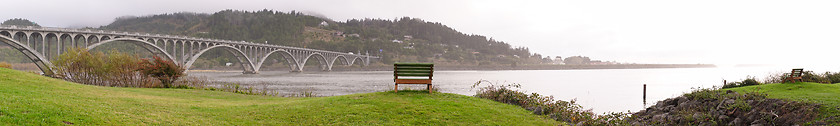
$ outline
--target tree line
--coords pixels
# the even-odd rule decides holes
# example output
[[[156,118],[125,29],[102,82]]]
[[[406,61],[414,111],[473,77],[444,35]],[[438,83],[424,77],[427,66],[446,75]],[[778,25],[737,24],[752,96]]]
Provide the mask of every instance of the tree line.
[[[527,47],[514,47],[505,42],[479,35],[464,34],[438,22],[430,22],[415,18],[405,17],[391,20],[385,19],[352,19],[340,22],[304,14],[296,11],[284,12],[269,10],[252,11],[224,10],[213,14],[191,13],[175,13],[135,17],[127,16],[118,18],[114,22],[98,29],[181,35],[197,37],[247,41],[289,46],[319,49],[343,52],[364,53],[383,57],[382,61],[386,63],[399,62],[447,62],[459,64],[509,64],[518,62],[522,64],[541,63],[541,57],[537,54],[531,54]],[[314,35],[307,28],[330,31],[332,36]],[[210,51],[206,58],[215,60],[219,56],[223,56],[224,51]],[[332,37],[340,39],[321,40],[313,37]]]

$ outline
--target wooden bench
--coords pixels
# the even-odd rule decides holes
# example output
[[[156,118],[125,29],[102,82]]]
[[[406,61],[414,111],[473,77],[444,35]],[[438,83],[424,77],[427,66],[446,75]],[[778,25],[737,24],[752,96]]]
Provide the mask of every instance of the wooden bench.
[[[398,84],[426,84],[430,94],[432,91],[432,80],[434,65],[431,63],[394,63],[394,78],[395,86],[394,91],[397,92],[398,88]]]
[[[801,83],[802,81],[803,68],[798,68],[796,69],[792,69],[791,73],[785,73],[783,76],[785,77],[782,83],[784,83],[788,81],[791,81],[791,83],[796,83],[796,80],[800,80]]]

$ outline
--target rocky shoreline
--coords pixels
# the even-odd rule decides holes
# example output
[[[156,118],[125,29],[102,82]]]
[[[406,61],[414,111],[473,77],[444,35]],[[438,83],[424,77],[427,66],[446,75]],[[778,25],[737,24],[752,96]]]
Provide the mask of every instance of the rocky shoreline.
[[[633,125],[696,125],[700,126],[713,125],[753,125],[757,126],[766,125],[798,125],[802,124],[821,125],[826,125],[822,122],[818,121],[813,121],[819,114],[818,109],[820,105],[815,103],[808,103],[779,99],[766,98],[766,95],[755,93],[740,93],[732,91],[708,90],[702,90],[674,98],[672,98],[657,102],[656,104],[646,109],[632,114],[628,121]]]

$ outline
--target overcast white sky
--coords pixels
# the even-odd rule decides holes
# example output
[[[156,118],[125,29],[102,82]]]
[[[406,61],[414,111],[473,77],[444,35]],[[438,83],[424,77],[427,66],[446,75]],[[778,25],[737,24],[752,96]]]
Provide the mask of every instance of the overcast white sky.
[[[357,18],[376,18],[391,19],[406,16],[442,23],[464,33],[483,35],[518,46],[528,47],[534,52],[550,56],[563,56],[584,55],[596,59],[643,63],[702,63],[725,64],[804,64],[800,62],[824,64],[839,63],[838,51],[840,39],[840,3],[833,1],[813,1],[795,0],[785,1],[763,0],[714,0],[692,1],[658,0],[580,0],[576,1],[558,0],[537,1],[517,0],[504,1],[492,0],[471,0],[467,1],[445,0],[420,0],[416,1],[384,0],[351,1],[333,0],[303,0],[297,1],[275,0],[240,0],[232,1],[210,0],[19,0],[0,2],[4,4],[0,9],[0,20],[15,18],[25,18],[50,27],[98,26],[108,24],[116,17],[128,15],[138,16],[178,12],[192,12],[211,13],[226,9],[245,10],[256,10],[269,9],[287,12],[293,10],[322,14],[337,21]]]

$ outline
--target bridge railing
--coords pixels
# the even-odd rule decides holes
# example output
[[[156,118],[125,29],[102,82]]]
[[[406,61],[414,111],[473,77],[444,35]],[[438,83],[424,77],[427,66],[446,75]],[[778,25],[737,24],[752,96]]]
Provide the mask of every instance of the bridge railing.
[[[22,27],[11,25],[4,25],[0,27],[0,28],[5,29],[17,30],[28,31],[40,31],[63,32],[79,33],[94,34],[99,34],[121,36],[141,37],[152,38],[157,38],[176,39],[185,40],[200,41],[242,45],[257,46],[270,47],[274,48],[289,49],[318,52],[325,53],[330,53],[363,57],[378,58],[380,57],[375,56],[356,54],[338,52],[332,51],[312,49],[296,47],[278,45],[266,44],[243,41],[237,41],[217,39],[207,38],[200,38],[183,36],[155,34],[134,32],[131,33],[127,32],[122,32],[106,30],[96,30],[86,29],[82,30],[78,29],[56,28],[52,27],[31,27],[33,26]]]

